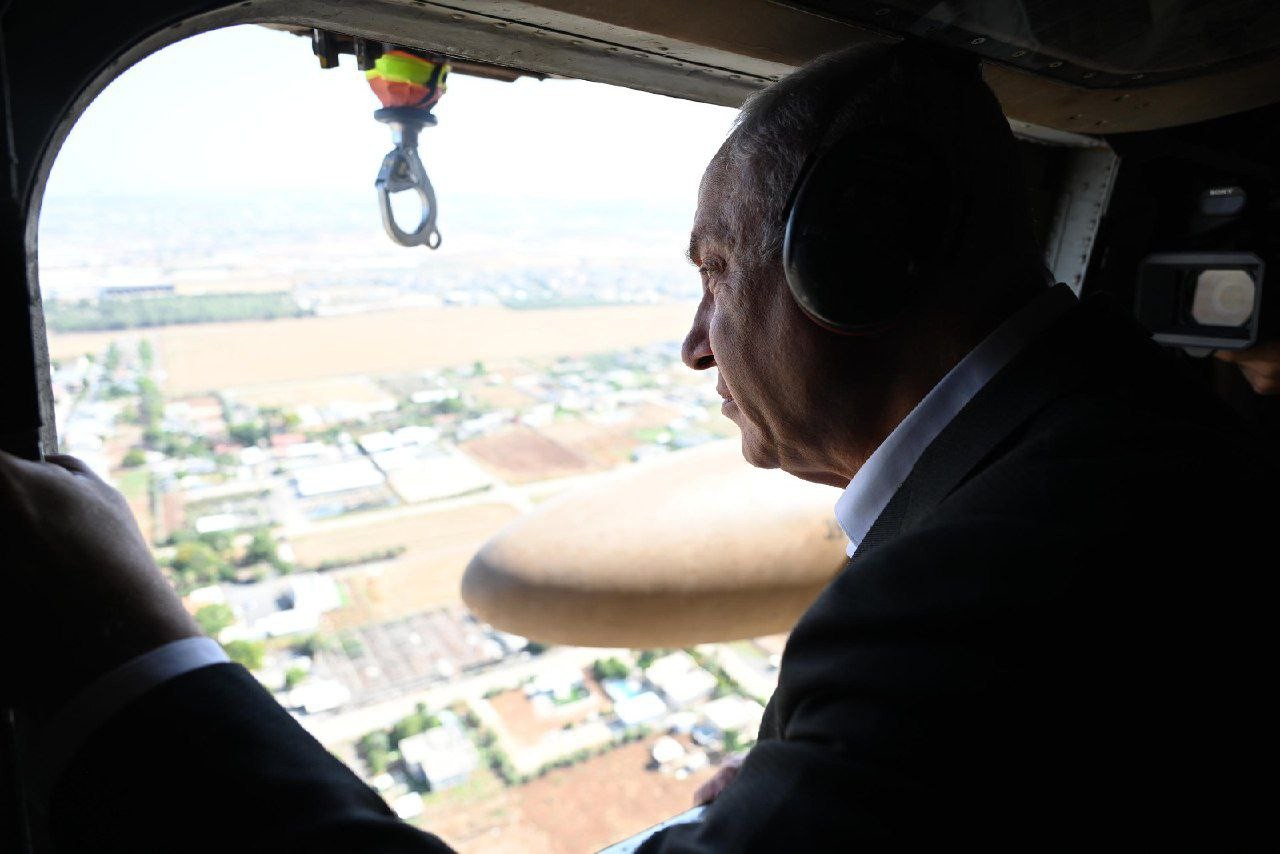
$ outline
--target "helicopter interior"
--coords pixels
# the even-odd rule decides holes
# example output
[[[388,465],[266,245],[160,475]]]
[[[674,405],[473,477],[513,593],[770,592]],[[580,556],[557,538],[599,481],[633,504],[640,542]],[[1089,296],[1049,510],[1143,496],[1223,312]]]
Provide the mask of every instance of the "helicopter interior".
[[[0,448],[34,460],[57,448],[38,268],[38,227],[43,192],[60,147],[87,106],[123,71],[166,45],[207,30],[250,22],[310,38],[319,67],[330,69],[345,52],[365,63],[396,47],[449,63],[454,72],[510,81],[522,76],[580,79],[730,107],[823,52],[853,44],[919,40],[977,56],[1016,136],[1031,195],[1035,229],[1052,275],[1081,295],[1109,293],[1168,347],[1183,351],[1210,386],[1248,422],[1273,436],[1280,419],[1276,398],[1254,395],[1234,367],[1203,356],[1216,350],[1243,350],[1280,337],[1280,286],[1267,280],[1280,263],[1280,8],[1264,0],[1195,4],[1118,0],[1080,2],[861,0],[728,0],[632,3],[589,0],[143,0],[128,4],[91,4],[72,16],[37,0],[0,2],[0,115],[4,123],[5,192],[0,229],[4,335],[0,335]],[[538,602],[536,581],[513,587],[494,566],[473,566],[473,587],[507,592],[478,597],[486,617],[530,635],[542,630],[559,642],[605,643],[620,625],[627,644],[683,643],[691,625],[708,626],[707,610],[656,598],[647,611],[605,581],[587,594],[597,606],[579,626],[565,625],[565,612]],[[726,638],[784,628],[803,610],[816,582],[808,577],[796,581],[783,609],[775,586],[745,595],[740,614],[760,614],[748,599],[774,606],[768,621],[726,620],[716,631]],[[0,810],[14,850],[43,850],[21,819],[21,786],[0,791]],[[0,760],[12,782],[15,729]]]

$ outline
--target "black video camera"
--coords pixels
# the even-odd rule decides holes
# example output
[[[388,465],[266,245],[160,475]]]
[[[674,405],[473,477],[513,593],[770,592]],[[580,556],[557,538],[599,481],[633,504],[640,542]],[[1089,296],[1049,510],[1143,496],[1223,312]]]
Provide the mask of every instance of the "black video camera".
[[[1181,346],[1194,355],[1205,355],[1215,349],[1244,349],[1275,335],[1280,317],[1270,318],[1264,328],[1264,292],[1266,261],[1251,248],[1261,249],[1270,242],[1251,239],[1257,232],[1246,191],[1238,186],[1211,187],[1200,195],[1190,229],[1199,247],[1193,251],[1168,251],[1148,255],[1141,263],[1137,282],[1135,312],[1138,321],[1152,332],[1154,340],[1165,345]]]

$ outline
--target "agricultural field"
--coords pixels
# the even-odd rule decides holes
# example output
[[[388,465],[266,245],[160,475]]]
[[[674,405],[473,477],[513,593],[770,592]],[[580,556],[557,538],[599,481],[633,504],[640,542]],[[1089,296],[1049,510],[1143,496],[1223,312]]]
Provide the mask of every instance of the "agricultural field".
[[[609,351],[684,337],[694,310],[688,302],[656,305],[592,307],[522,311],[491,307],[409,308],[334,316],[279,319],[271,321],[184,325],[132,331],[52,335],[49,342],[51,358],[58,360],[104,351],[111,341],[128,334],[150,338],[165,369],[164,390],[169,398],[265,383],[280,383],[353,375],[395,374],[484,360],[490,362]]]
[[[552,478],[586,473],[595,467],[591,460],[523,425],[517,425],[508,429],[463,443],[459,448],[495,474],[514,485]]]
[[[631,454],[634,449],[650,440],[645,438],[647,433],[660,433],[665,425],[678,416],[678,412],[670,407],[654,404],[645,404],[635,408],[629,419],[614,423],[600,423],[589,420],[565,420],[547,425],[541,431],[557,443],[589,459],[599,468],[610,468],[631,462]]]
[[[316,525],[312,532],[289,538],[297,560],[302,566],[314,566],[323,562],[353,560],[370,554],[404,549],[397,557],[370,566],[333,570],[347,601],[343,608],[326,615],[326,622],[335,629],[388,620],[429,609],[453,604],[459,601],[459,584],[467,563],[482,543],[516,517],[519,511],[508,504],[473,504],[444,510],[429,509],[413,512],[399,510],[364,513]]]
[[[476,386],[469,389],[470,396],[482,407],[498,409],[521,409],[537,402],[534,398],[522,391],[506,383],[496,383],[488,385]]]
[[[395,400],[370,379],[357,376],[339,377],[253,385],[245,390],[235,389],[227,391],[236,402],[260,408],[271,407],[289,410],[295,410],[302,406],[323,406],[341,403],[360,405],[395,405]]]
[[[567,768],[555,770],[522,786],[505,788],[486,771],[475,774],[469,784],[428,797],[426,812],[414,823],[435,833],[464,854],[525,854],[531,850],[551,854],[579,854],[599,849],[692,807],[693,791],[715,773],[712,767],[705,768],[682,780],[647,769],[655,736],[622,746]]]

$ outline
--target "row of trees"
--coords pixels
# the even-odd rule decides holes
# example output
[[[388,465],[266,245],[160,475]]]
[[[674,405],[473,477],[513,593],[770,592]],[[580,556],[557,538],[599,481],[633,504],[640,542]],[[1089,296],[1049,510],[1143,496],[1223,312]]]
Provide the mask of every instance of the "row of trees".
[[[169,457],[196,457],[212,459],[216,456],[209,438],[165,431],[163,424],[165,404],[163,394],[151,374],[154,364],[154,353],[149,342],[143,339],[137,349],[140,370],[135,390],[113,381],[106,390],[106,397],[131,396],[136,390],[137,402],[124,410],[123,419],[143,427],[143,446],[129,449],[122,462],[123,467],[130,468],[143,465],[146,460],[145,449],[158,451]],[[116,373],[123,361],[119,346],[113,341],[104,358],[104,365],[109,379]]]
[[[120,330],[179,324],[271,319],[306,316],[313,313],[299,306],[289,293],[271,293],[254,293],[151,296],[145,297],[109,297],[104,299],[71,301],[51,300],[44,305],[47,328],[54,333]]]
[[[317,571],[326,571],[334,569],[371,563],[381,561],[390,560],[403,554],[408,549],[404,544],[344,557],[324,560],[312,566]]]

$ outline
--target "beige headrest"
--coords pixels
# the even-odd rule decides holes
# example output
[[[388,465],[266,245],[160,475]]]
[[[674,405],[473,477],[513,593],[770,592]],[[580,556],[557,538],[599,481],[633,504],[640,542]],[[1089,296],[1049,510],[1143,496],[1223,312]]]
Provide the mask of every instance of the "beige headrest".
[[[837,490],[806,483],[781,472],[754,469],[742,460],[737,439],[711,444],[601,476],[583,488],[561,496],[512,523],[483,546],[469,564],[462,585],[463,600],[478,616],[500,629],[544,642],[592,646],[663,647],[751,637],[788,630],[843,563],[846,540],[832,515]]]

